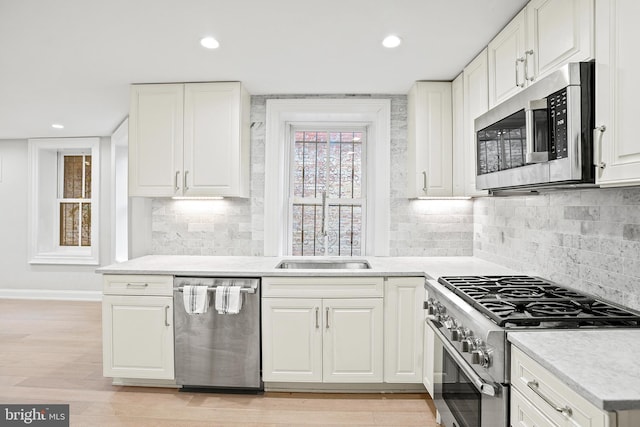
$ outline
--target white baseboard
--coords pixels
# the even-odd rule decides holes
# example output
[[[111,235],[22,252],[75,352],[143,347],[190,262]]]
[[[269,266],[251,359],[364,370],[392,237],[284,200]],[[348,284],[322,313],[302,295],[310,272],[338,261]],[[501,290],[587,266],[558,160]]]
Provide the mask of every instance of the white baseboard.
[[[0,299],[28,299],[51,300],[64,300],[87,301],[102,301],[102,291],[61,290],[15,289],[0,289]]]

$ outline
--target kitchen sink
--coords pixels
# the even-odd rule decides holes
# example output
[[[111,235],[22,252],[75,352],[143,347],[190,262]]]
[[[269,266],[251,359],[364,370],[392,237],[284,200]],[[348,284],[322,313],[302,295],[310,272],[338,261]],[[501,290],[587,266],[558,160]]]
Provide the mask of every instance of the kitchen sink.
[[[347,261],[331,260],[284,260],[277,265],[276,268],[283,269],[370,269],[371,267],[367,261],[359,261],[351,260]]]

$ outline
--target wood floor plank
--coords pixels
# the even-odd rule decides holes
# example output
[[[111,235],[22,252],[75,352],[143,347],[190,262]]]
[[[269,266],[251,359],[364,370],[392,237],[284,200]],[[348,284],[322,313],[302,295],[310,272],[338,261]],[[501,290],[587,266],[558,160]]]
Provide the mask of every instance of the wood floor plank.
[[[65,403],[70,405],[70,421],[72,426],[199,427],[237,426],[241,427],[336,426],[390,427],[419,425],[429,427],[435,427],[433,402],[425,394],[333,394],[311,393],[267,393],[260,395],[182,392],[176,389],[113,386],[110,378],[103,378],[102,372],[101,305],[95,302],[46,301],[0,299],[0,403]]]

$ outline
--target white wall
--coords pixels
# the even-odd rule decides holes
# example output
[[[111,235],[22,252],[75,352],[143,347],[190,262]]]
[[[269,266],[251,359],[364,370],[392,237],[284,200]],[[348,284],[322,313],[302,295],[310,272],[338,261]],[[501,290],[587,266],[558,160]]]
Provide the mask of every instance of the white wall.
[[[1,175],[0,180],[0,272],[0,296],[51,296],[87,298],[97,297],[95,291],[100,291],[102,287],[101,275],[95,273],[96,266],[50,265],[30,265],[27,258],[28,224],[27,199],[28,187],[28,175],[27,140],[0,140]],[[110,138],[101,138],[101,158],[100,243],[100,255],[101,265],[110,263],[111,254],[110,239],[110,166]],[[36,292],[24,292],[36,289]]]

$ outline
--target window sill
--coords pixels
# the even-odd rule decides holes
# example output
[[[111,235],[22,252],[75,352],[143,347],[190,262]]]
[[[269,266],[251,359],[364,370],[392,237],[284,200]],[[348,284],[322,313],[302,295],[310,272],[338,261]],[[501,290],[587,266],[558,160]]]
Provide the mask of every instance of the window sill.
[[[29,260],[29,264],[34,265],[95,265],[99,265],[99,261],[96,257],[92,256],[70,255],[66,255],[54,253],[49,253],[45,254],[41,254],[34,256]]]

